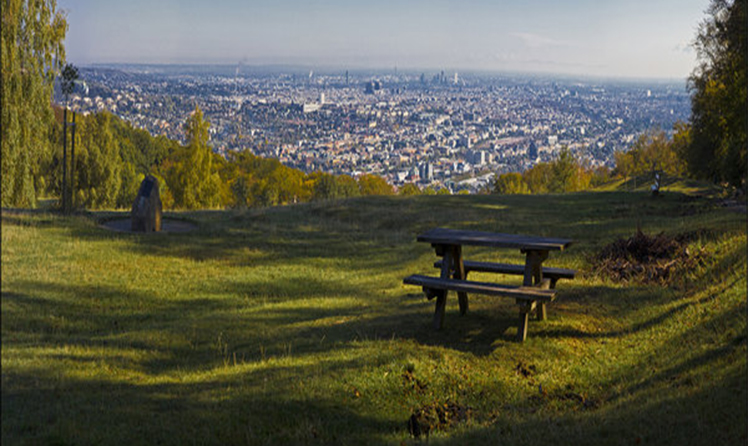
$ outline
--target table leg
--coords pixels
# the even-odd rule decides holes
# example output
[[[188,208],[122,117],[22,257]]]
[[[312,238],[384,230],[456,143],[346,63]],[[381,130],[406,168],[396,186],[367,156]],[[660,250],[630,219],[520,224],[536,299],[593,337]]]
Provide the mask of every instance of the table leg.
[[[447,290],[435,290],[436,300],[433,324],[435,329],[439,330],[443,325],[446,304]],[[449,278],[453,270],[454,253],[451,246],[436,246],[437,254],[443,253],[443,257],[441,274],[441,278]]]
[[[533,286],[544,287],[546,283],[543,279],[542,274],[542,263],[548,256],[548,251],[527,250],[522,252],[526,254],[526,260],[524,274],[523,286]],[[523,342],[526,337],[529,315],[537,306],[537,316],[538,320],[545,320],[546,316],[546,304],[541,302],[530,304],[520,304],[520,318],[517,337],[518,341]],[[549,280],[547,284],[549,287]]]
[[[466,280],[466,274],[461,253],[461,246],[457,245],[453,247],[454,279]],[[458,292],[458,299],[460,311],[460,315],[464,315],[468,310],[468,297],[466,292]]]
[[[528,286],[539,285],[542,281],[542,263],[548,256],[548,251],[538,251],[532,250],[530,251],[526,251],[526,259],[523,285]]]
[[[438,290],[436,293],[436,301],[435,312],[433,321],[434,329],[440,330],[443,325],[445,310],[446,302],[447,290]]]

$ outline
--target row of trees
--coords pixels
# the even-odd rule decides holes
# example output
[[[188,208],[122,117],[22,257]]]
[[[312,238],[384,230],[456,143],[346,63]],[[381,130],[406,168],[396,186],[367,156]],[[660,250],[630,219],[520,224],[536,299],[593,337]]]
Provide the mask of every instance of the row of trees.
[[[616,152],[614,156],[616,167],[613,173],[623,177],[636,176],[648,174],[654,171],[660,171],[671,176],[683,176],[688,174],[688,165],[685,158],[691,139],[691,130],[690,126],[679,121],[674,127],[674,135],[670,140],[663,130],[652,130],[641,134],[630,150],[626,152]]]
[[[585,190],[600,184],[609,178],[609,172],[607,168],[593,169],[582,164],[568,149],[564,147],[555,161],[539,163],[522,173],[507,173],[498,176],[494,184],[494,192],[502,194],[539,194],[573,192]]]
[[[260,158],[246,151],[231,153],[226,159],[214,153],[209,145],[209,124],[204,118],[201,109],[197,107],[184,124],[189,143],[183,146],[164,137],[152,137],[147,131],[135,129],[128,123],[106,112],[79,117],[75,135],[76,157],[72,171],[75,193],[74,200],[75,206],[89,208],[127,208],[131,205],[143,177],[147,173],[159,178],[162,203],[166,208],[187,209],[270,206],[283,204],[366,195],[389,195],[394,193],[393,189],[383,178],[373,175],[362,175],[357,180],[347,175],[336,176],[324,173],[307,174],[283,165],[276,160]],[[52,153],[38,169],[39,192],[56,195],[61,188],[63,155],[61,144],[57,143]],[[51,141],[60,141],[62,137],[62,109],[56,108],[57,119],[49,133]]]

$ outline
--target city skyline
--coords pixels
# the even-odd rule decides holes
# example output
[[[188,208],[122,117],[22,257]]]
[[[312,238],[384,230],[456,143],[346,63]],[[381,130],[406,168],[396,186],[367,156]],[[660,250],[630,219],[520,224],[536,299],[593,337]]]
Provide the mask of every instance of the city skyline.
[[[708,0],[605,2],[578,0],[566,2],[466,1],[344,2],[339,0],[302,2],[297,0],[240,2],[233,0],[207,2],[166,0],[162,1],[133,0],[129,2],[72,0],[60,0],[57,7],[67,12],[69,27],[66,42],[67,60],[79,65],[99,63],[198,64],[297,65],[359,69],[380,68],[508,71],[631,78],[685,79],[696,65],[695,53],[690,45],[708,6]]]

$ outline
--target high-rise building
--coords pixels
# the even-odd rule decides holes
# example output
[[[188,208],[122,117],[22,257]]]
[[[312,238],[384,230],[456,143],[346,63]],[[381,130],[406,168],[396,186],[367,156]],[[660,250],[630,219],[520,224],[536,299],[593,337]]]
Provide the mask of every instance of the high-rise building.
[[[431,163],[427,162],[426,163],[422,163],[419,167],[419,175],[422,180],[429,181],[433,180],[433,166]]]

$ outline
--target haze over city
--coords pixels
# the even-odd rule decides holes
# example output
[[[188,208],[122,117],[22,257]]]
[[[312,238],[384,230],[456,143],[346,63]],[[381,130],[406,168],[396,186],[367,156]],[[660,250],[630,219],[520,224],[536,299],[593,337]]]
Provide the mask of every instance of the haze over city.
[[[242,63],[249,65],[289,64],[314,67],[428,69],[511,71],[613,77],[686,79],[695,65],[695,54],[690,45],[708,4],[707,0],[678,0],[610,2],[579,0],[564,2],[542,1],[384,1],[370,2],[281,0],[277,1],[256,1],[220,0],[211,2],[164,0],[101,1],[60,0],[57,6],[67,12],[69,28],[65,44],[69,61],[79,65],[101,63],[230,64]]]

